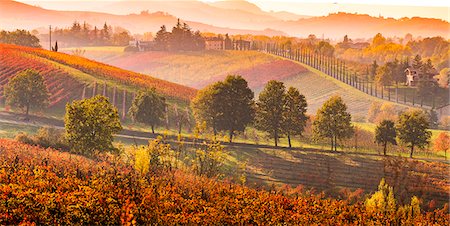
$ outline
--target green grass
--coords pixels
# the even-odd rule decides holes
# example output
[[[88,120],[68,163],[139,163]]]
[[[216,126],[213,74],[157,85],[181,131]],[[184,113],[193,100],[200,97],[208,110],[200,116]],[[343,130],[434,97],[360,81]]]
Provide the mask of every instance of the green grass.
[[[39,126],[31,125],[19,125],[7,123],[0,122],[0,138],[13,138],[18,134],[21,132],[23,133],[30,134],[35,134],[38,130],[40,128]]]
[[[391,102],[374,97],[354,88],[347,84],[333,78],[320,71],[309,66],[295,61],[293,61],[307,68],[310,72],[300,74],[296,76],[283,80],[286,86],[292,86],[298,88],[301,93],[305,96],[308,103],[308,114],[316,114],[317,109],[319,109],[325,101],[333,95],[337,95],[341,96],[348,107],[349,112],[352,114],[354,121],[365,121],[368,110],[373,102],[388,102],[395,106],[398,111],[406,109],[411,107],[403,104]],[[286,58],[278,57],[282,60]]]

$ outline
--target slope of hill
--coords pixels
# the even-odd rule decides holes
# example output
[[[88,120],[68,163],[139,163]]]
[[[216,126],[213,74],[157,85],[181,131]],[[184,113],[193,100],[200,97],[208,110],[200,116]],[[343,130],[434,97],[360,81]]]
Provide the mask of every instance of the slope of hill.
[[[175,82],[195,88],[202,88],[211,83],[223,79],[229,74],[239,74],[248,80],[251,88],[257,88],[266,84],[269,80],[287,78],[306,70],[301,66],[287,60],[281,59],[254,51],[214,51],[192,52],[160,52],[156,51],[135,53],[123,52],[120,48],[96,47],[84,47],[86,57],[122,68],[129,70],[152,75],[165,80]],[[62,49],[70,54],[72,49]]]
[[[114,47],[110,48],[104,47],[86,47],[85,57],[130,70],[151,75],[166,80],[197,88],[202,88],[211,83],[222,79],[228,74],[239,74],[243,76],[257,95],[269,80],[279,80],[285,82],[286,86],[293,86],[299,89],[305,96],[308,102],[308,114],[315,114],[318,108],[332,95],[341,95],[347,104],[350,112],[359,120],[365,117],[373,101],[383,102],[383,100],[373,97],[318,72],[306,66],[296,62],[254,51],[211,51],[184,53],[164,52],[156,52],[124,53],[121,48]],[[398,111],[408,107],[400,104],[392,103]],[[70,52],[71,48],[62,50]]]
[[[132,14],[122,15],[116,15],[107,13],[80,11],[65,11],[49,10],[9,0],[2,0],[0,3],[0,28],[10,30],[21,28],[29,30],[45,27],[45,30],[50,23],[54,27],[68,27],[75,21],[85,21],[93,25],[100,27],[106,22],[113,26],[121,26],[134,33],[155,32],[160,29],[161,25],[165,25],[169,28],[177,23],[177,17],[185,18],[179,15],[174,16],[160,10],[153,10],[149,12],[140,12],[145,10],[144,6],[138,2],[139,7]],[[284,35],[286,33],[270,29],[263,28],[259,29],[235,29],[231,27],[223,27],[211,25],[211,22],[205,23],[194,21],[186,21],[193,30],[199,30],[203,32],[238,34],[271,35],[271,36]],[[120,6],[127,8],[130,6],[127,2],[126,6]],[[140,2],[147,4],[146,2]]]
[[[113,87],[119,88],[113,92],[121,90],[127,90],[134,93],[136,90],[154,87],[156,90],[170,98],[180,100],[187,101],[195,95],[196,91],[191,88],[154,78],[149,76],[128,71],[112,66],[86,59],[81,57],[68,55],[63,53],[53,52],[41,49],[17,46],[4,44],[0,44],[0,91],[8,80],[18,72],[27,69],[34,69],[42,73],[44,76],[51,95],[50,101],[52,106],[61,103],[63,104],[70,100],[78,99],[83,95],[89,95],[83,87],[87,86],[91,86],[94,92],[101,93],[100,89],[94,84],[101,84],[104,88],[104,92],[110,93]],[[3,92],[0,92],[0,96],[3,96]],[[105,87],[109,87],[108,91]]]
[[[371,224],[382,222],[407,222],[420,225],[432,224],[441,225],[448,225],[449,219],[448,208],[436,209],[428,209],[429,212],[420,211],[416,214],[406,213],[398,215],[367,211],[363,202],[349,195],[348,200],[328,199],[320,195],[304,193],[301,189],[284,188],[267,191],[194,175],[186,172],[160,170],[143,174],[134,169],[134,157],[123,162],[121,158],[103,158],[96,160],[64,152],[36,147],[5,139],[0,139],[0,144],[2,168],[0,172],[0,192],[2,199],[0,203],[0,223],[7,225],[32,224],[98,224],[105,225],[134,224],[141,225],[166,224],[213,225],[258,224],[262,225],[283,224],[291,225],[296,224],[306,225],[314,223],[319,224],[358,224],[362,221]]]

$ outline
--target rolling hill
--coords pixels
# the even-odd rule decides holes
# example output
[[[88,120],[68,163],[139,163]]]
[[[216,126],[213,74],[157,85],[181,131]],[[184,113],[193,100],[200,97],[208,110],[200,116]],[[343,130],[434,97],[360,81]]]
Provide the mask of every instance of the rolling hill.
[[[186,102],[195,95],[196,90],[188,87],[154,78],[150,76],[128,71],[115,67],[80,57],[57,52],[53,52],[41,49],[4,44],[0,44],[0,100],[4,102],[3,93],[3,88],[10,78],[20,71],[27,69],[33,69],[39,71],[44,75],[45,81],[51,95],[50,100],[50,107],[63,105],[70,100],[79,99],[83,96],[88,97],[94,94],[104,94],[107,96],[111,96],[111,100],[120,106],[119,95],[125,96],[126,101],[130,101],[132,93],[140,89],[154,88],[161,93],[170,99],[179,101]]]
[[[227,74],[241,74],[248,82],[250,87],[258,94],[269,80],[279,80],[285,82],[286,86],[295,86],[308,100],[308,114],[315,114],[318,108],[332,95],[341,95],[348,106],[350,111],[355,117],[360,119],[365,117],[372,102],[377,101],[383,102],[383,100],[368,95],[354,88],[322,74],[307,66],[293,61],[255,51],[211,51],[182,53],[153,51],[149,52],[129,53],[123,52],[123,48],[115,47],[84,47],[86,57],[122,68],[140,73],[149,74],[158,78],[200,89],[213,82],[224,79]],[[400,104],[392,103],[398,111],[408,107]],[[72,49],[63,49],[70,53]]]
[[[50,10],[9,0],[1,0],[0,5],[0,12],[1,16],[0,27],[4,29],[13,29],[18,28],[29,29],[42,28],[46,29],[49,24],[60,27],[70,26],[75,21],[85,21],[93,25],[101,26],[106,22],[111,25],[124,27],[133,33],[156,32],[163,23],[169,27],[175,24],[178,17],[185,21],[195,30],[199,30],[203,32],[276,36],[285,35],[301,37],[306,37],[310,34],[314,34],[318,37],[322,37],[341,40],[345,34],[352,38],[370,38],[379,32],[388,37],[404,37],[408,32],[416,37],[420,36],[424,37],[439,36],[446,38],[450,37],[448,32],[450,25],[446,20],[416,17],[395,19],[387,17],[375,17],[364,14],[337,12],[325,16],[311,17],[295,15],[284,12],[265,12],[255,5],[244,1],[222,1],[211,3],[191,0],[185,1],[122,1],[114,2],[104,7],[96,9],[98,11],[66,11]],[[79,3],[68,1],[67,5]]]
[[[214,179],[196,175],[185,170],[161,170],[144,173],[134,163],[139,157],[109,159],[105,157],[96,159],[59,151],[49,148],[45,149],[6,139],[0,139],[2,169],[0,173],[0,192],[2,199],[0,203],[1,223],[7,225],[32,224],[86,224],[117,225],[121,224],[154,225],[166,224],[170,222],[175,225],[254,225],[308,225],[313,223],[320,224],[356,225],[362,222],[373,224],[381,222],[410,222],[414,225],[448,225],[449,220],[448,207],[440,209],[423,207],[429,203],[427,199],[416,215],[403,211],[402,214],[374,212],[366,209],[360,193],[342,193],[343,198],[336,199],[304,191],[302,187],[272,187],[269,191],[262,189],[256,189],[224,180]],[[338,173],[347,176],[338,184],[351,182],[351,172],[357,170],[360,175],[371,174],[374,170],[378,176],[382,164],[372,160],[348,159],[341,157],[331,156],[326,159],[319,159],[313,153],[306,162],[295,163],[295,167],[302,165],[307,169],[306,174],[312,173],[309,179],[322,178],[329,174],[325,168],[333,161],[332,168],[339,167]],[[448,171],[448,164],[424,164],[418,163],[411,169],[401,169],[402,175],[404,170],[420,174],[422,178],[436,189],[430,190],[416,186],[407,186],[416,182],[414,175],[407,175],[407,185],[403,185],[410,193],[432,195],[425,198],[435,198],[442,197],[446,203],[448,190],[444,187],[448,181],[443,172]],[[282,161],[290,172],[290,165],[294,164],[287,159],[275,158],[274,162]],[[318,181],[333,181],[326,185],[333,185],[334,177]],[[357,164],[362,163],[361,167],[349,164]],[[398,205],[409,204],[401,201]],[[371,163],[367,168],[363,163]],[[298,153],[299,158],[304,153]],[[297,171],[303,176],[303,171]]]
[[[203,32],[238,34],[271,35],[269,36],[286,35],[284,32],[277,31],[273,29],[237,29],[230,27],[223,27],[211,25],[211,23],[204,23],[188,20],[178,15],[170,15],[166,11],[162,12],[162,10],[146,11],[140,3],[135,12],[125,15],[118,15],[99,12],[77,11],[66,11],[50,10],[10,0],[2,0],[0,3],[0,28],[8,30],[21,29],[25,29],[30,30],[40,28],[40,30],[47,29],[49,24],[55,27],[69,27],[75,21],[85,21],[90,24],[100,27],[106,22],[113,26],[120,26],[125,28],[133,33],[156,32],[163,24],[170,28],[177,22],[177,17],[181,17],[194,30],[199,30]],[[129,5],[119,7],[129,8]]]

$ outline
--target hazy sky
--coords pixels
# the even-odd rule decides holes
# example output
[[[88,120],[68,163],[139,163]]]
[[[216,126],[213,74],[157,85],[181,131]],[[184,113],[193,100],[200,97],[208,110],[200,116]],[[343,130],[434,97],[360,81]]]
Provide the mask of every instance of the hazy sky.
[[[372,16],[379,16],[399,18],[404,17],[411,17],[416,16],[442,19],[450,22],[450,1],[440,0],[313,0],[283,0],[279,1],[271,0],[248,0],[266,11],[287,11],[303,15],[320,16],[340,11],[340,12],[359,13],[368,14]],[[78,4],[75,6],[72,4],[65,4],[65,2],[74,2],[74,0],[16,0],[51,9],[74,10],[94,10],[111,2],[125,0],[96,0],[97,4]],[[94,2],[91,0],[79,0],[75,2]],[[216,1],[214,0],[202,0],[206,2]]]

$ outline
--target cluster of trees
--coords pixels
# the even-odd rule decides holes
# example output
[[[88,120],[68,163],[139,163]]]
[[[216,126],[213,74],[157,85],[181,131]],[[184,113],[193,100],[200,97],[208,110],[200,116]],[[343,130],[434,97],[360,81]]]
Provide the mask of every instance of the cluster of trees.
[[[192,109],[197,122],[205,122],[207,126],[213,129],[215,135],[219,131],[226,131],[229,135],[229,141],[232,142],[233,136],[236,132],[243,132],[247,126],[252,125],[261,130],[267,132],[274,138],[275,146],[277,146],[279,137],[283,135],[287,135],[291,147],[291,136],[300,135],[304,129],[307,120],[306,111],[307,104],[304,96],[300,94],[297,89],[290,87],[287,92],[283,83],[276,81],[269,81],[265,88],[260,94],[257,102],[254,101],[254,94],[248,86],[247,81],[238,75],[229,75],[224,81],[220,81],[209,86],[199,92],[192,102]]]
[[[159,50],[182,51],[186,51],[201,50],[205,49],[205,42],[199,31],[193,32],[187,23],[182,24],[178,18],[177,24],[173,27],[171,32],[167,31],[165,25],[161,26],[161,29],[157,32],[154,40],[155,42],[155,49]]]
[[[377,65],[377,61],[374,61],[370,66],[369,75],[369,79],[376,82],[379,85],[386,86],[395,83],[396,85],[405,83],[406,77],[405,71],[409,66],[409,62],[407,58],[401,61],[396,59],[381,66]]]
[[[7,31],[2,30],[0,33],[0,43],[14,44],[17,45],[39,48],[41,47],[39,39],[28,31],[25,30]]]
[[[415,147],[423,148],[430,143],[431,133],[428,129],[430,128],[429,117],[421,110],[411,110],[400,114],[397,124],[391,120],[384,120],[380,122],[376,128],[375,137],[375,142],[379,144],[383,145],[384,156],[386,153],[388,144],[396,145],[397,143],[396,137],[402,142],[406,144],[410,149],[410,157],[412,158]]]
[[[97,26],[91,27],[93,26],[85,22],[81,25],[79,22],[75,21],[70,28],[55,28],[52,34],[52,39],[57,40],[63,43],[67,46],[96,46],[113,45],[122,46],[127,45],[132,38],[129,31],[123,28],[119,27],[114,28],[105,22],[102,28],[97,28]]]
[[[290,148],[292,136],[302,135],[309,118],[306,114],[307,104],[305,97],[294,87],[287,89],[281,81],[269,81],[255,103],[253,91],[248,87],[247,81],[238,75],[230,75],[223,81],[219,81],[199,91],[191,104],[195,118],[198,123],[204,123],[213,130],[215,136],[220,130],[228,133],[231,143],[236,132],[243,132],[247,126],[251,125],[260,130],[269,133],[273,138],[276,147],[281,136],[287,136]],[[67,104],[65,117],[66,133],[65,137],[71,148],[80,151],[91,153],[95,150],[112,150],[113,135],[122,129],[117,109],[103,96],[96,96],[90,99],[86,99]],[[380,122],[376,129],[375,142],[383,145],[385,155],[389,144],[397,144],[397,139],[411,148],[410,156],[412,157],[415,147],[423,148],[429,144],[431,136],[429,115],[420,110],[412,110],[400,114],[396,123],[388,118]],[[355,129],[351,122],[351,116],[347,111],[347,107],[340,96],[333,96],[318,110],[312,125],[313,134],[316,138],[329,139],[332,150],[337,151],[337,142],[353,136]],[[24,109],[28,118],[30,109],[44,107],[48,102],[49,95],[42,75],[32,70],[26,70],[13,77],[5,87],[6,102],[10,105]],[[164,119],[167,108],[166,100],[153,89],[141,91],[134,99],[129,111],[134,121],[150,125],[153,133],[156,126],[161,125]]]

